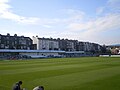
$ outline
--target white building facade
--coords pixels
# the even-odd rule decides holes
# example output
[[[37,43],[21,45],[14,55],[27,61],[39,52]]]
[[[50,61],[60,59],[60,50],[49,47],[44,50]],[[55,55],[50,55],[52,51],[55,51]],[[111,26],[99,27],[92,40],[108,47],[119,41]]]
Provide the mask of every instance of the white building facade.
[[[37,46],[37,50],[59,50],[59,43],[56,39],[48,38],[38,38],[38,36],[34,37],[33,38],[33,44],[36,44]]]

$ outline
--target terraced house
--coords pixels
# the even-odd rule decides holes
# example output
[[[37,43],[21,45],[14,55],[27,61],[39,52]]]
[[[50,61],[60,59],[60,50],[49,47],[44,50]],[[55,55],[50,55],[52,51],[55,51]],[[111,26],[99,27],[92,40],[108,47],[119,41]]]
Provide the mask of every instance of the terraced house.
[[[37,46],[37,50],[55,50],[70,51],[79,51],[94,52],[100,52],[102,47],[101,45],[95,43],[85,42],[81,42],[77,40],[72,40],[64,39],[56,38],[58,39],[48,38],[40,38],[37,36],[33,36],[33,44],[36,44]]]
[[[40,38],[37,36],[33,36],[32,39],[29,37],[21,36],[17,36],[17,34],[14,34],[14,36],[12,36],[8,33],[7,35],[1,35],[0,33],[0,49],[15,49],[30,50],[55,50],[70,51],[78,51],[93,52],[100,52],[102,47],[101,45],[95,43],[85,42],[80,41],[76,40],[63,39],[57,38],[58,39],[48,38]]]
[[[57,40],[56,39],[48,38],[39,38],[38,36],[34,37],[33,35],[33,44],[36,44],[37,46],[37,50],[59,50],[59,44]]]
[[[34,46],[32,43],[33,43],[31,38],[22,36],[17,36],[17,34],[14,34],[14,36],[12,36],[8,33],[7,35],[1,35],[0,33],[0,49],[23,49],[27,50],[34,49],[33,45]]]

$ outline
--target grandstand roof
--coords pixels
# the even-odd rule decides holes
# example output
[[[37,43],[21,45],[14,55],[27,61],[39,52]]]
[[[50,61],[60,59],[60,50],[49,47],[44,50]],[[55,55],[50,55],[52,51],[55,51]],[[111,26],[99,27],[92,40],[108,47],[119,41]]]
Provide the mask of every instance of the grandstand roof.
[[[70,52],[65,52],[69,54],[78,53],[86,53],[83,51],[68,51]]]
[[[34,52],[36,53],[38,52],[45,53],[43,52],[48,53],[46,52],[51,53],[65,53],[65,51],[55,50],[17,50],[5,49],[0,49],[0,52],[24,52],[28,53],[26,52],[31,53],[29,52],[33,53],[31,52],[35,53]]]

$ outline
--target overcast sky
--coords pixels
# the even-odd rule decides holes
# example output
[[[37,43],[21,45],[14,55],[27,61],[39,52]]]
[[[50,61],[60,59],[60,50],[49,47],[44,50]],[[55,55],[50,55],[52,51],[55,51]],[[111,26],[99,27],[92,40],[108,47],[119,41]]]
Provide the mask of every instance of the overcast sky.
[[[105,45],[114,44],[120,44],[120,0],[0,0],[0,34],[6,35],[8,33],[12,34],[10,35],[18,34],[18,36],[24,35],[30,37],[38,35],[40,37],[50,38],[48,37],[56,38],[66,38],[74,40],[85,41],[94,42],[100,44],[107,44]]]

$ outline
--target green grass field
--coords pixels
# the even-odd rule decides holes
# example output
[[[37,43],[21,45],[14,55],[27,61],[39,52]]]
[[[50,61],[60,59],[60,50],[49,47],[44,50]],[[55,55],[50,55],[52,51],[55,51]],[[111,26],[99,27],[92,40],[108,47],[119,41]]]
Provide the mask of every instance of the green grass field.
[[[45,90],[120,90],[120,58],[98,57],[85,57],[81,58],[65,58],[45,59],[25,60],[0,60],[0,90],[11,90],[12,87],[14,83],[20,80],[24,81],[23,82],[22,86],[23,88],[27,88],[27,90],[32,90],[35,86],[42,85],[45,87]]]

